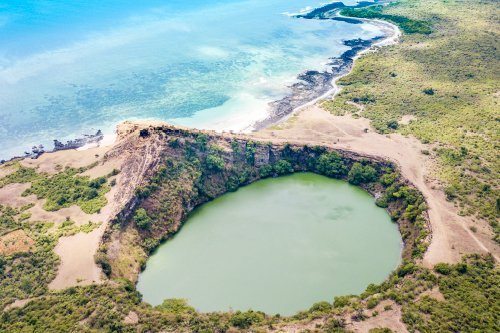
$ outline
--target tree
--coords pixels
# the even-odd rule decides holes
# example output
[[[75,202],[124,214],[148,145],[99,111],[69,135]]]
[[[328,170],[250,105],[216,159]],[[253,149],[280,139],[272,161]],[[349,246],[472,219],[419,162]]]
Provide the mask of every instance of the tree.
[[[395,120],[389,120],[387,123],[387,127],[393,129],[397,129],[399,126],[398,122]]]
[[[137,209],[134,215],[134,220],[137,226],[141,229],[149,229],[150,226],[152,222],[151,218],[148,216],[146,211],[144,208],[140,208],[138,209]]]
[[[273,172],[273,167],[270,165],[267,164],[262,166],[259,169],[259,175],[263,178],[271,176]]]
[[[373,167],[369,166],[365,166],[358,162],[353,164],[353,165],[348,175],[348,179],[349,183],[356,185],[363,183],[368,183],[377,180],[377,171]]]
[[[178,314],[192,314],[196,312],[196,311],[193,307],[189,306],[189,305],[185,299],[165,299],[161,305],[156,306],[157,309],[167,312]]]
[[[316,167],[318,171],[322,174],[330,177],[339,178],[347,174],[347,168],[343,160],[341,155],[335,152],[325,153],[320,156],[317,163]]]
[[[218,171],[222,171],[224,169],[225,165],[224,161],[221,157],[216,155],[211,154],[207,156],[206,161],[207,168],[210,170]]]
[[[231,324],[234,326],[242,329],[246,329],[253,325],[253,324],[262,322],[263,321],[265,317],[264,313],[260,312],[255,312],[251,310],[244,312],[238,311],[234,314],[230,320]]]
[[[289,162],[285,160],[279,160],[274,167],[275,170],[278,175],[283,175],[287,174],[295,172],[294,171],[294,170],[290,162]]]

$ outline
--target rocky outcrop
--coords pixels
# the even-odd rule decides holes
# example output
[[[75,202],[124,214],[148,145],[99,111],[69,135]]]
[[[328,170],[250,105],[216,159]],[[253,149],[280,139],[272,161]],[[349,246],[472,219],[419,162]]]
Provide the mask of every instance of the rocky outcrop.
[[[73,140],[70,140],[64,143],[56,139],[52,141],[54,141],[54,147],[53,151],[67,150],[72,149],[77,149],[89,144],[97,144],[102,140],[104,136],[101,130],[97,130],[96,134],[90,135],[85,134],[82,138],[78,138]]]

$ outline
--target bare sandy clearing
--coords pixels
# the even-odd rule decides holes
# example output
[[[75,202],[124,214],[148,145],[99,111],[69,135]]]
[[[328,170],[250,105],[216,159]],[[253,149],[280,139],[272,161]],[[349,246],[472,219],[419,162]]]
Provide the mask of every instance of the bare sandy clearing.
[[[101,270],[95,262],[94,256],[99,246],[104,231],[109,221],[116,216],[135,193],[135,189],[139,186],[152,165],[158,163],[160,157],[157,149],[162,143],[149,140],[137,140],[137,127],[131,123],[124,123],[119,127],[118,140],[113,147],[108,147],[106,152],[99,160],[99,165],[87,171],[86,174],[95,177],[107,174],[114,169],[118,169],[122,171],[115,177],[116,183],[106,195],[108,203],[98,214],[85,214],[79,207],[75,206],[56,212],[59,220],[68,217],[79,224],[83,224],[89,221],[104,222],[100,227],[88,234],[77,234],[73,236],[61,238],[54,251],[61,257],[61,263],[55,280],[48,286],[52,289],[61,289],[75,285],[89,284],[93,282],[101,282]],[[81,152],[76,152],[92,155],[94,148]],[[130,133],[134,133],[132,141],[127,139]],[[73,157],[73,151],[69,154]]]
[[[0,165],[0,178],[4,177],[16,171],[16,168],[11,164],[13,163],[9,163],[9,164]]]
[[[413,115],[404,115],[400,121],[398,123],[401,125],[407,125],[411,122],[417,119],[417,117]]]
[[[36,196],[32,195],[25,197],[21,195],[24,191],[30,187],[30,183],[21,184],[15,183],[13,184],[9,184],[0,189],[0,204],[7,205],[11,206],[15,208],[19,208],[36,200]]]
[[[405,326],[401,319],[401,307],[393,302],[389,301],[385,301],[380,304],[374,309],[380,313],[376,316],[372,316],[373,312],[372,310],[369,318],[362,321],[353,321],[351,320],[347,322],[346,328],[355,332],[364,333],[368,333],[370,329],[377,328],[390,328],[393,332],[402,333],[407,333],[408,331]],[[387,305],[391,305],[392,309],[385,311],[383,307]]]
[[[12,303],[6,306],[3,310],[4,312],[14,308],[21,308],[25,306],[28,303],[33,300],[38,299],[38,297],[34,297],[36,298],[30,298],[26,299],[16,300]]]
[[[61,237],[54,250],[57,255],[61,258],[61,261],[56,278],[48,285],[50,289],[60,290],[70,286],[81,285],[87,285],[93,283],[97,283],[101,281],[101,269],[95,264],[94,255],[98,248],[100,240],[105,229],[105,223],[98,228],[89,233],[79,233],[75,235],[67,237]]]
[[[103,146],[99,147],[96,147],[85,150],[66,150],[42,154],[38,159],[25,158],[19,162],[26,167],[37,168],[38,172],[56,173],[58,170],[62,170],[67,167],[71,167],[78,168],[87,166],[99,160],[110,148],[110,146]]]

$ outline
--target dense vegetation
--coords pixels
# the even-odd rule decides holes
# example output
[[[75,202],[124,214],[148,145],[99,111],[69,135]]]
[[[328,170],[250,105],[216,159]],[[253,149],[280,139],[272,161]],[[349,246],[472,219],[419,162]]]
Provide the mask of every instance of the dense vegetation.
[[[37,173],[35,169],[17,165],[16,171],[0,179],[0,188],[11,183],[31,183],[31,186],[23,193],[23,197],[34,193],[40,199],[46,199],[44,209],[51,211],[55,211],[73,205],[78,205],[86,213],[90,214],[98,212],[107,204],[105,193],[109,191],[109,185],[107,185],[107,177],[100,177],[95,179],[91,179],[87,176],[80,176],[81,173],[95,166],[94,164],[84,168],[68,168],[53,175],[45,173]],[[115,169],[108,177],[116,175],[119,171]]]
[[[70,288],[60,292],[55,292],[34,300],[21,309],[14,308],[0,315],[0,330],[8,332],[44,331],[51,332],[154,332],[163,331],[188,332],[264,332],[271,328],[277,329],[281,326],[319,318],[326,318],[326,323],[317,325],[311,332],[348,332],[344,319],[346,314],[352,314],[353,321],[368,319],[367,308],[374,308],[384,300],[391,300],[403,308],[403,320],[408,326],[409,331],[432,332],[499,332],[498,316],[500,276],[490,257],[473,256],[465,258],[463,263],[450,266],[450,272],[444,275],[416,266],[404,266],[381,285],[370,285],[361,296],[336,297],[333,301],[316,303],[311,308],[292,317],[268,316],[260,312],[253,311],[226,313],[198,313],[183,300],[167,300],[156,308],[141,302],[141,296],[130,282],[123,280],[115,280],[114,284],[108,284]],[[445,300],[438,300],[429,293],[436,288],[443,294]],[[124,321],[132,311],[139,317],[138,323]],[[389,311],[392,306],[387,306],[379,311]],[[381,328],[373,332],[391,332]]]
[[[429,150],[424,152],[437,160],[438,167],[434,174],[443,184],[448,199],[455,201],[463,215],[473,215],[489,221],[496,233],[496,239],[500,242],[498,221],[500,214],[498,131],[500,117],[498,105],[498,84],[500,77],[498,2],[493,0],[474,1],[445,0],[404,0],[392,5],[345,11],[349,15],[390,19],[408,33],[404,25],[392,18],[403,17],[411,21],[423,22],[432,27],[432,34],[404,34],[399,44],[365,55],[357,61],[351,74],[339,80],[342,90],[336,98],[323,104],[325,108],[336,114],[353,113],[371,119],[374,127],[381,133],[398,132],[407,135],[414,135],[423,142],[431,144]],[[405,114],[417,118],[406,125],[398,123]],[[364,108],[355,108],[350,102],[359,103]]]
[[[427,21],[415,20],[401,15],[387,14],[383,11],[384,7],[382,6],[371,6],[371,7],[359,9],[350,8],[346,8],[341,10],[341,15],[352,17],[371,19],[379,19],[388,21],[398,25],[403,32],[409,34],[417,33],[424,34],[430,34],[432,30]],[[396,6],[399,4],[391,4],[388,6]]]
[[[463,263],[452,265],[441,264],[440,266],[436,265],[435,269],[439,274],[437,285],[445,300],[440,301],[428,296],[421,297],[417,302],[408,302],[403,309],[403,320],[411,330],[417,330],[421,332],[500,332],[500,274],[492,257],[483,258],[476,256],[466,257]],[[442,269],[447,266],[446,270]]]

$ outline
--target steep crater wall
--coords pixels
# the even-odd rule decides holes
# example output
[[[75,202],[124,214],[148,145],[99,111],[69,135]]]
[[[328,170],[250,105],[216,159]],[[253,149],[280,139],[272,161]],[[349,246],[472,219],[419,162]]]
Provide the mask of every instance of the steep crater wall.
[[[307,146],[254,141],[248,137],[210,132],[182,129],[166,126],[137,129],[135,140],[154,142],[157,156],[146,172],[143,180],[132,198],[107,228],[96,259],[108,276],[112,278],[125,278],[135,282],[150,253],[179,230],[189,214],[194,208],[222,195],[263,178],[280,176],[294,172],[312,172],[347,181],[363,188],[375,197],[377,205],[386,208],[399,227],[404,243],[403,258],[405,262],[421,258],[427,247],[430,235],[427,222],[426,207],[423,196],[408,182],[400,176],[396,166],[392,163],[383,159],[342,150],[334,150],[319,146],[311,147]]]

